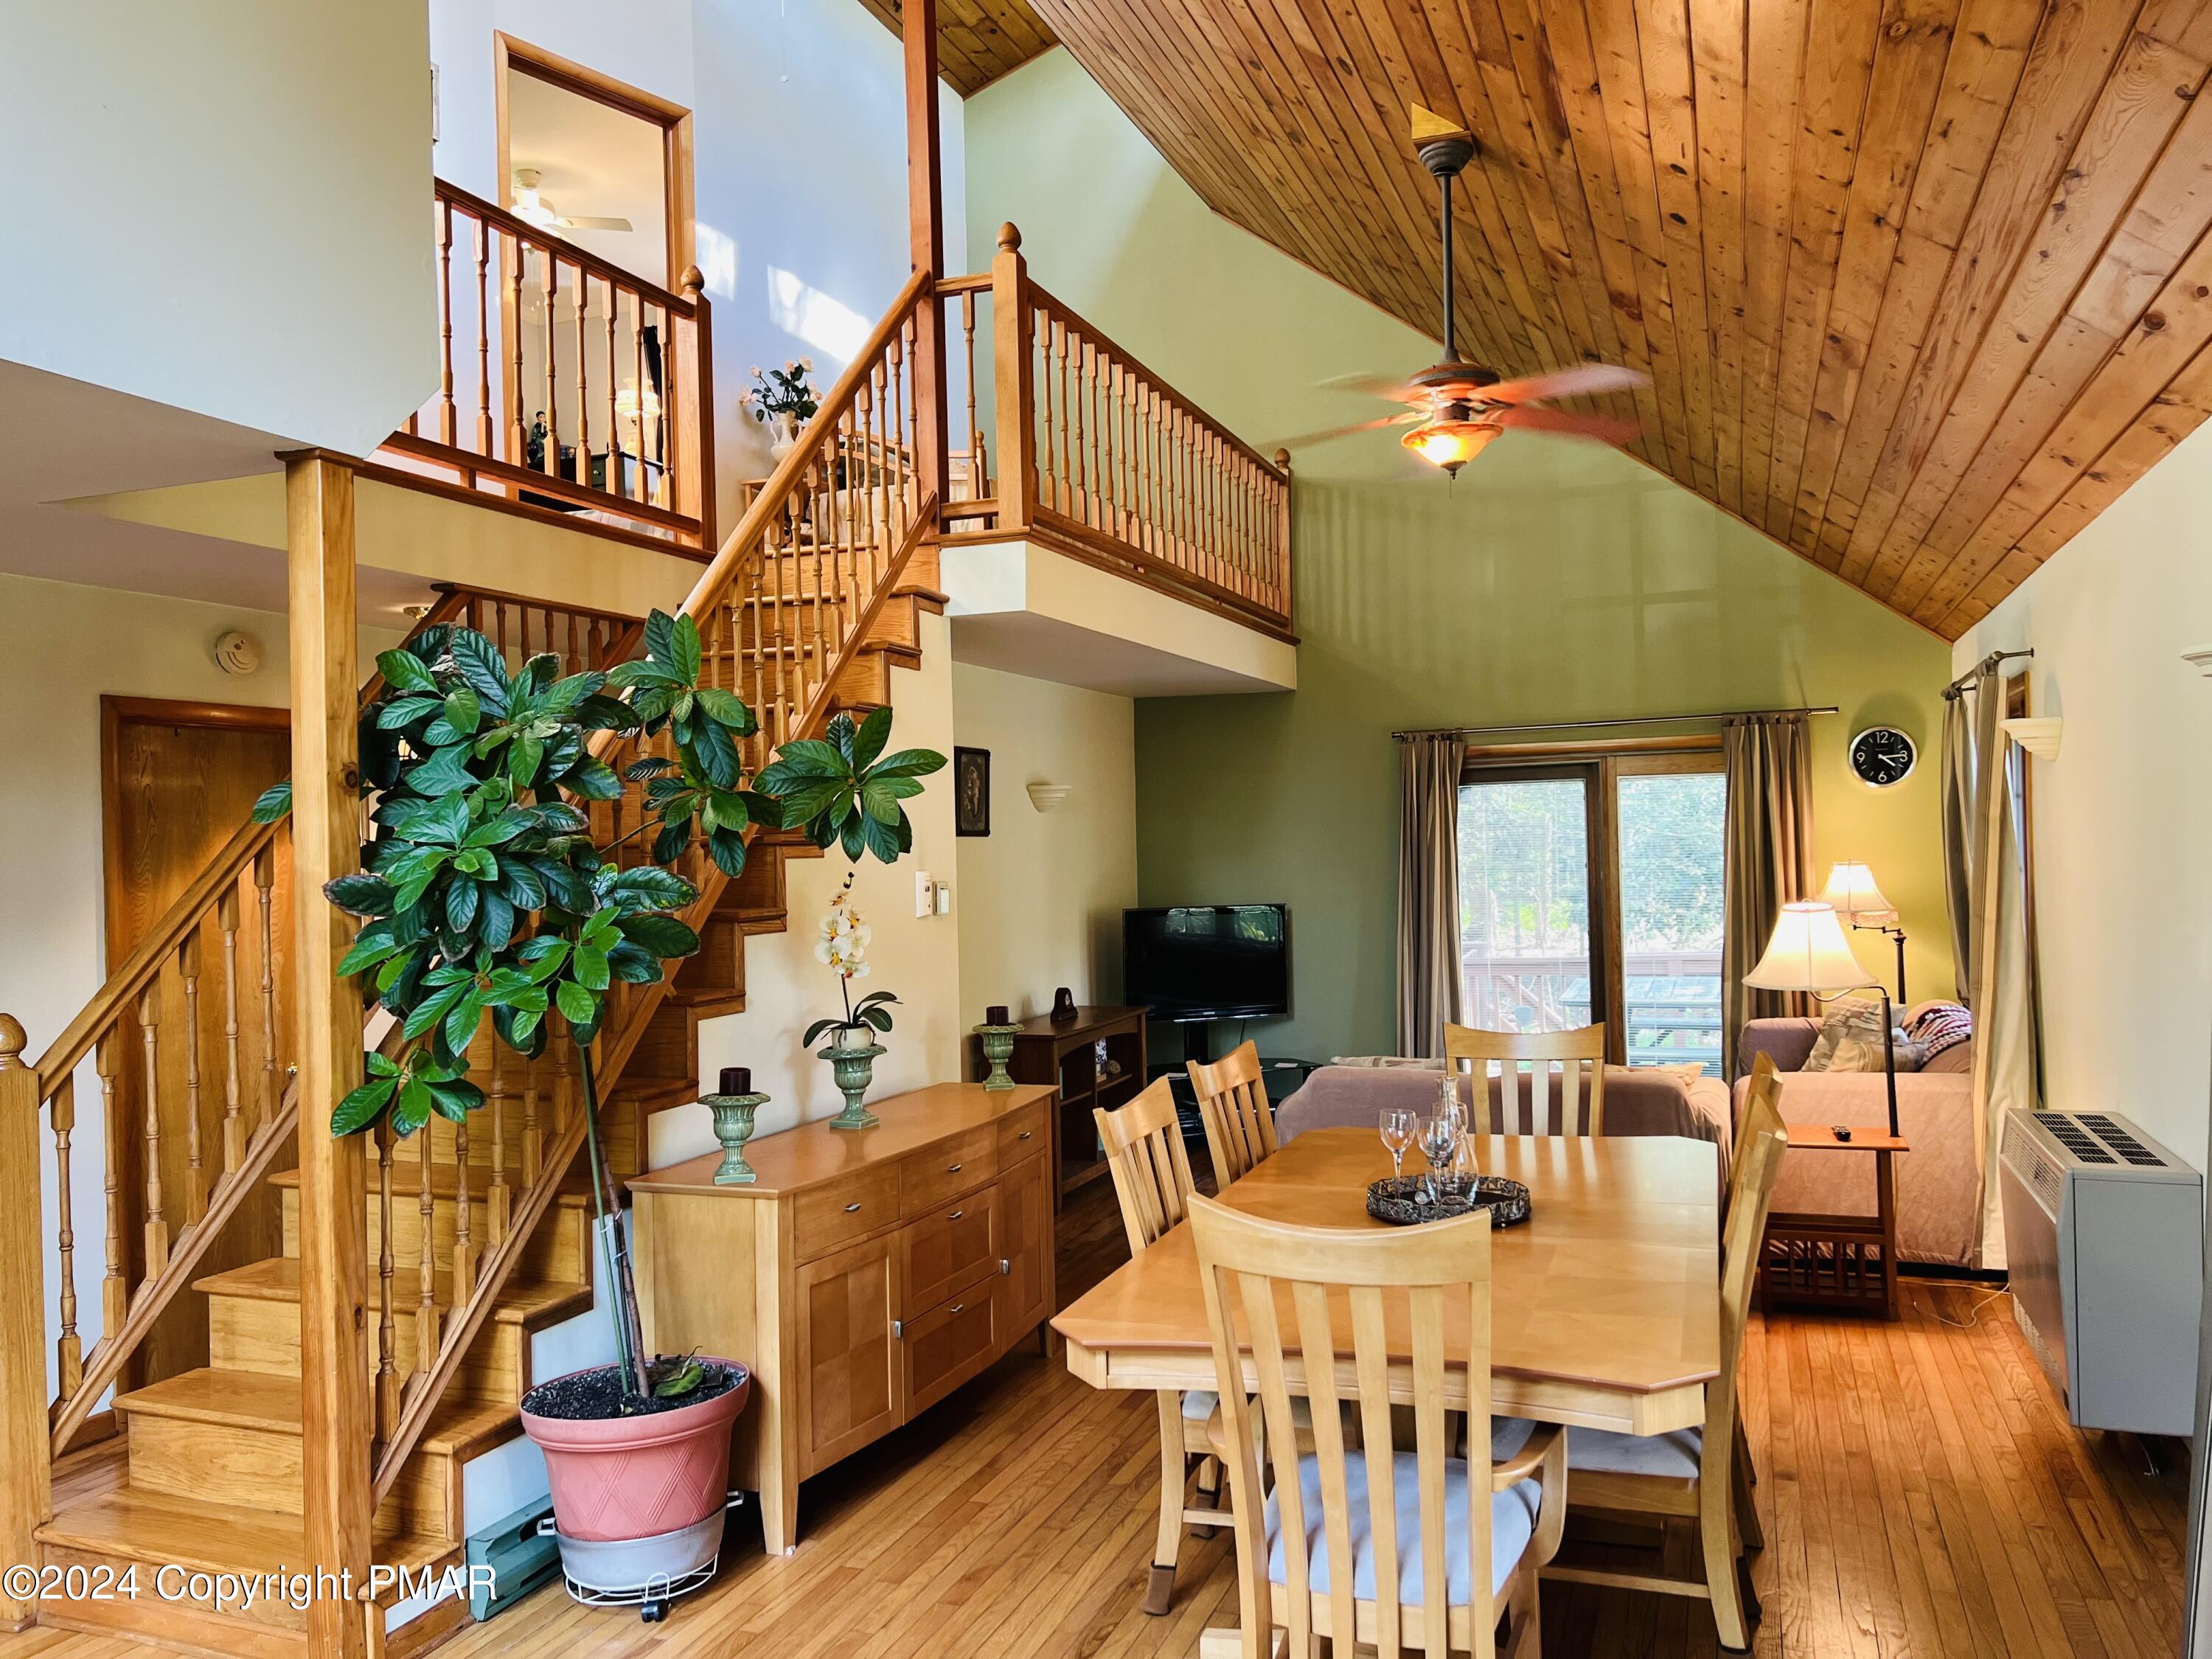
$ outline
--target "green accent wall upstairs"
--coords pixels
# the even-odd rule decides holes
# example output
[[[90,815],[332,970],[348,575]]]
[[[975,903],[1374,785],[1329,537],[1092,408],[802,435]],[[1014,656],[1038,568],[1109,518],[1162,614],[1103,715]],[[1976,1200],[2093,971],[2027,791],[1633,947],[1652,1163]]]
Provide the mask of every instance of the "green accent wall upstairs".
[[[1293,910],[1293,1018],[1255,1028],[1263,1053],[1319,1059],[1393,1048],[1399,727],[1593,720],[1834,702],[1842,712],[1814,721],[1818,871],[1838,859],[1865,860],[1903,915],[1913,998],[1950,994],[1952,975],[1942,891],[1936,757],[1950,651],[1934,636],[1626,455],[1574,441],[1506,437],[1449,483],[1382,432],[1298,452],[1294,483],[1295,627],[1300,636],[1298,690],[1283,695],[1141,700],[1136,707],[1138,878],[1143,904],[1285,901]],[[970,100],[967,107],[970,268],[981,269],[1000,221],[1018,224],[1033,276],[1178,388],[1266,451],[1291,434],[1370,417],[1382,406],[1315,384],[1352,371],[1409,371],[1435,359],[1436,345],[1211,213],[1063,51],[1054,51]],[[1902,785],[1877,793],[1850,775],[1844,754],[1851,733],[1876,722],[1898,726],[1919,744],[1922,763]],[[1869,935],[1860,955],[1887,977],[1887,946]],[[1498,364],[1509,374],[1553,365]]]

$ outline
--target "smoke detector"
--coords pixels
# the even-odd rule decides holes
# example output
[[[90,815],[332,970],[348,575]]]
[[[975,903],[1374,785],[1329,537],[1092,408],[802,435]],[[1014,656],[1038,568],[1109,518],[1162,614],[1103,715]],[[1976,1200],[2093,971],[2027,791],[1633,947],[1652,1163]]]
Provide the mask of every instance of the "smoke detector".
[[[223,673],[234,676],[249,676],[259,671],[264,660],[263,647],[258,638],[242,630],[232,629],[222,633],[213,644],[211,653],[214,662]]]

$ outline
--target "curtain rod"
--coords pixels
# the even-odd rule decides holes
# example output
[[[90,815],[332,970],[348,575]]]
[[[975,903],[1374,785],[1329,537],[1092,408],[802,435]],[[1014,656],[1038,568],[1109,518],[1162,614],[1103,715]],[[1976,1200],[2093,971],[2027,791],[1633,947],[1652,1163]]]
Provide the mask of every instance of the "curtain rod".
[[[2015,650],[1993,652],[1982,659],[1966,673],[1951,682],[1942,694],[1946,701],[1955,699],[1982,675],[1993,670],[2004,660],[2019,658],[2032,658],[2036,654],[2033,647]]]
[[[1528,723],[1395,731],[1392,739],[1402,742],[1424,736],[1475,736],[1492,733],[1598,729],[1657,724],[1675,724],[1746,719],[1831,714],[1839,712],[1836,706],[1831,706],[1699,713],[1559,722]]]

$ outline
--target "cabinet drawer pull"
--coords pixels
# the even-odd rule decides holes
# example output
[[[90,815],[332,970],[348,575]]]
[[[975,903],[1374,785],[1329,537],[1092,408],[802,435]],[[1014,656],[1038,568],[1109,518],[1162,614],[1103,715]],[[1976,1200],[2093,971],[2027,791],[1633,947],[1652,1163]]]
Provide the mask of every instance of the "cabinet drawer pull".
[[[1007,1258],[1000,1258],[999,1265],[999,1269],[1002,1276],[1011,1276],[1011,1260]]]
[[[863,1206],[859,1202],[854,1202],[845,1206],[845,1212],[849,1214],[860,1212]]]
[[[957,1316],[964,1312],[965,1307],[964,1303],[953,1305],[949,1310],[948,1316]]]
[[[947,1173],[960,1173],[964,1166],[958,1162],[948,1166]]]
[[[964,1210],[956,1210],[949,1214],[947,1218],[948,1222],[957,1221],[963,1218]]]
[[[1025,1130],[1019,1133],[1018,1136],[1018,1140],[1025,1141],[1031,1138],[1032,1131]]]
[[[903,1321],[895,1319],[892,1322],[892,1334],[894,1340],[903,1340]]]

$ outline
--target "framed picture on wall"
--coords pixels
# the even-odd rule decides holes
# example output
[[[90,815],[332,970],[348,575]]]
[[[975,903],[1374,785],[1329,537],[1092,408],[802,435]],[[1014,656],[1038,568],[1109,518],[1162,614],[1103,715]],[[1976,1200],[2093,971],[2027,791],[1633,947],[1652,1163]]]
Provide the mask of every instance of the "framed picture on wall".
[[[956,834],[960,836],[988,836],[990,833],[990,754],[988,750],[956,746],[953,751],[953,771]]]

